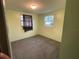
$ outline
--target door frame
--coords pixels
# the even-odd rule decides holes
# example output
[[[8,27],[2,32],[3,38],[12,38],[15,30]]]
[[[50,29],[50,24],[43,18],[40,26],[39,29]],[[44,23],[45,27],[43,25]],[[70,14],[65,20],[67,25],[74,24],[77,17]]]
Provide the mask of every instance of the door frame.
[[[2,52],[8,55],[9,56],[11,56],[10,51],[10,46],[9,42],[7,29],[5,16],[4,6],[3,3],[4,5],[3,1],[5,0],[0,0],[0,52]]]

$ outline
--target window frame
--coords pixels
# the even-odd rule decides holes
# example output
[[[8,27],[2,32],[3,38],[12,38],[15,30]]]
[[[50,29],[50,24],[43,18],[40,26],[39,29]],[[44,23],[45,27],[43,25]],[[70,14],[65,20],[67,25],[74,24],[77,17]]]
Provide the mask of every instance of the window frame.
[[[47,27],[53,27],[55,21],[55,17],[52,15],[47,15],[49,16],[44,16],[44,26]],[[50,19],[51,16],[52,19]],[[47,17],[48,19],[49,20],[46,19]]]
[[[22,28],[23,28],[24,32],[26,32],[32,30],[33,30],[33,24],[32,15],[30,15],[22,14],[20,19]]]

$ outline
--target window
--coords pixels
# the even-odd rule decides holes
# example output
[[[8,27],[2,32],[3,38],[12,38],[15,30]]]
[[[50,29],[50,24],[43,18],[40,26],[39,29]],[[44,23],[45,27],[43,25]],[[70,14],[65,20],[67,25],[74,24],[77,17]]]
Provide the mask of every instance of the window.
[[[44,25],[47,27],[52,27],[54,23],[54,16],[45,16],[44,21]]]
[[[21,25],[23,28],[25,32],[33,29],[33,27],[32,16],[30,15],[23,15],[25,14],[21,15]]]

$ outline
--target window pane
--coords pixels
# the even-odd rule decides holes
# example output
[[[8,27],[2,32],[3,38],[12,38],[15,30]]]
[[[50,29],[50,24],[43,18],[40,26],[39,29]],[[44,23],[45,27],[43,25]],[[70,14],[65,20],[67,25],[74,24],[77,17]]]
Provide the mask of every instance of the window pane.
[[[54,22],[54,16],[45,16],[44,22],[45,26],[49,26],[47,27],[52,26],[53,26]]]
[[[25,31],[33,30],[33,29],[32,16],[30,15],[26,15],[24,14],[20,17],[21,25],[22,26],[24,31],[27,32]]]
[[[22,27],[23,25],[23,18],[22,14],[20,18],[21,24]]]

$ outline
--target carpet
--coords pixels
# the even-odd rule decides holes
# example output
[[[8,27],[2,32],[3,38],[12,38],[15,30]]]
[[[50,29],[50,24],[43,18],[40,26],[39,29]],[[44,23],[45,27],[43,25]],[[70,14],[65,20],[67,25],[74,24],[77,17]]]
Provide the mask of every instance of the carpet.
[[[11,43],[12,49],[13,59],[58,59],[59,55],[59,51],[60,43],[56,41],[50,39],[39,35],[34,36],[29,38],[27,38],[17,41]]]

